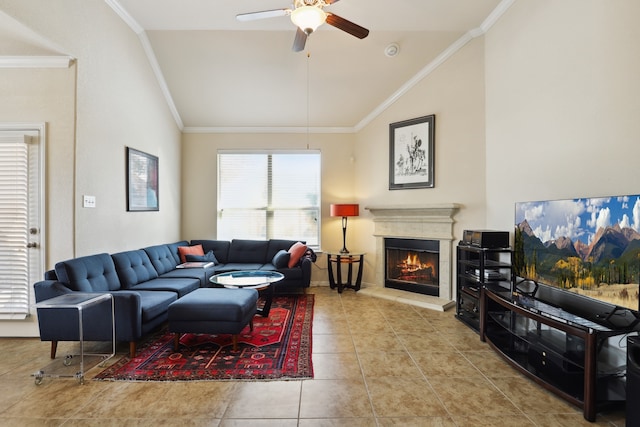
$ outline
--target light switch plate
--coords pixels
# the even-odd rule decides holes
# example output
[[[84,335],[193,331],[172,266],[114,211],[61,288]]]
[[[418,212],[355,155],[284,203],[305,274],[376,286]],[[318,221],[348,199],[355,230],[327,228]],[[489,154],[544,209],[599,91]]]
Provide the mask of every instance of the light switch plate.
[[[96,200],[95,196],[84,195],[83,198],[83,207],[88,208],[95,208],[96,204]]]

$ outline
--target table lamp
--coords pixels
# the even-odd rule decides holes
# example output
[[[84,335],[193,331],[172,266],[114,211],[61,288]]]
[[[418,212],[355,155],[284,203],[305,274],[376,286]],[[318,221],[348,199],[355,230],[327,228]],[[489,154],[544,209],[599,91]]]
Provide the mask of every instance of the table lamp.
[[[352,216],[359,216],[359,204],[330,204],[330,214],[333,218],[338,216],[342,217],[343,245],[343,247],[340,251],[340,253],[349,253],[346,247],[346,239],[347,217]]]

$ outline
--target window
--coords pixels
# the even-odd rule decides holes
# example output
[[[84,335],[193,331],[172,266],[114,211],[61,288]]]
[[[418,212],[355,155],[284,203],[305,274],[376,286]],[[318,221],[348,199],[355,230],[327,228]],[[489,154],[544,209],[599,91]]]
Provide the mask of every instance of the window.
[[[319,247],[320,215],[320,151],[306,150],[298,152],[240,152],[226,151],[218,153],[218,180],[217,231],[218,239],[224,240],[239,239],[279,239],[302,240],[312,247]]]

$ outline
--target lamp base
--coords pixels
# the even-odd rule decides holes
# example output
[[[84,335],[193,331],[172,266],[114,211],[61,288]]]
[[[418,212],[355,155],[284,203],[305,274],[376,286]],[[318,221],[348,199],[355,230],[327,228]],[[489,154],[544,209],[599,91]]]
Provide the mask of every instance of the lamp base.
[[[346,247],[346,237],[347,221],[347,217],[343,215],[342,219],[342,223],[343,241],[343,247],[340,251],[340,253],[344,253],[345,254],[349,253],[349,252]]]

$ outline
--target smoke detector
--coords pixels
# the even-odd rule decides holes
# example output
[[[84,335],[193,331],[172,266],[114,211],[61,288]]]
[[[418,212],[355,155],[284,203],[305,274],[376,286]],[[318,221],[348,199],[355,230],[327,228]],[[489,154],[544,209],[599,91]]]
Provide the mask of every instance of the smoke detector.
[[[394,57],[398,55],[400,51],[400,46],[396,43],[392,43],[385,47],[384,54],[388,57]]]

